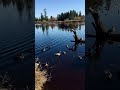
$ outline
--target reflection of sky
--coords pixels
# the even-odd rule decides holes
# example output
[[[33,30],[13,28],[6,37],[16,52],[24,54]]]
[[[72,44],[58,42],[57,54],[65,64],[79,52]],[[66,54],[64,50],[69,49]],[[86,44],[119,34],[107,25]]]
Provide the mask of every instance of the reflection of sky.
[[[69,29],[62,29],[56,26],[55,26],[52,30],[51,25],[48,29],[43,32],[42,28],[35,29],[35,56],[40,58],[42,64],[46,62],[50,64],[48,65],[51,67],[53,67],[52,72],[50,70],[51,75],[53,75],[52,78],[53,79],[55,80],[55,84],[52,80],[51,82],[52,84],[50,85],[53,85],[58,86],[53,89],[58,90],[56,89],[61,88],[61,90],[70,90],[72,88],[74,90],[83,90],[84,83],[85,69],[85,60],[79,60],[78,55],[83,56],[85,55],[85,44],[79,44],[78,47],[76,45],[76,49],[77,50],[73,51],[67,48],[66,47],[67,44],[70,48],[75,47],[75,46],[74,42],[71,42],[71,40],[74,40],[73,33],[74,32],[70,32]],[[85,30],[85,25],[81,25],[81,30],[77,29],[77,34],[80,36],[85,33],[84,28]],[[60,57],[56,57],[54,54],[59,51],[65,51],[66,53],[66,55],[61,55]],[[41,48],[42,49],[48,46],[48,45],[51,46],[51,49],[50,49],[45,52],[41,52]],[[69,85],[72,83],[68,80],[71,80],[74,82],[71,87]],[[61,84],[60,80],[64,80],[65,82],[66,83],[62,82]],[[61,72],[64,68],[64,72],[62,74]],[[52,86],[48,87],[52,90],[51,87],[54,87]],[[67,84],[67,85],[64,84],[68,83]],[[84,34],[83,36],[85,36]],[[69,74],[69,78],[68,76]],[[81,87],[80,85],[81,83]],[[72,79],[71,78],[72,76]]]
[[[40,26],[39,28],[35,28],[35,51],[36,55],[38,55],[42,56],[41,51],[40,51],[42,48],[47,46],[48,45],[52,46],[52,48],[50,52],[50,53],[54,53],[52,52],[56,53],[54,52],[54,48],[56,52],[57,51],[61,49],[62,50],[67,50],[65,49],[69,50],[66,48],[66,45],[69,45],[69,47],[73,47],[74,46],[74,42],[71,42],[71,40],[74,41],[73,32],[69,31],[69,29],[63,29],[63,30],[59,28],[56,26],[52,29],[51,26],[47,29],[45,29],[43,30]],[[78,29],[76,30],[78,37],[85,39],[85,25],[81,25],[81,29],[80,30]],[[76,53],[78,53],[84,55],[85,46],[84,44],[80,44],[77,49]]]
[[[46,36],[43,35],[50,36],[56,35],[55,36],[56,38],[57,35],[56,34],[62,33],[63,34],[67,36],[65,37],[68,37],[68,33],[72,34],[73,35],[74,35],[73,32],[67,31],[67,28],[66,30],[64,29],[63,31],[56,26],[53,28],[53,31],[52,28],[49,26],[47,31],[45,27],[44,33],[41,27],[37,28],[35,28],[36,32],[35,33],[36,39],[41,36],[41,38]],[[77,29],[77,34],[78,36],[83,38],[84,40],[85,38],[85,25],[81,25],[81,29],[79,29],[81,30]],[[44,38],[43,40],[45,40]],[[50,31],[49,32],[49,30],[50,30]],[[55,30],[57,31],[54,31]],[[66,33],[67,33],[67,34],[66,35]],[[72,37],[73,37],[73,36],[72,35]]]
[[[50,17],[51,16],[58,16],[56,15],[62,12],[65,12],[71,10],[76,10],[77,12],[81,11],[84,16],[85,14],[85,0],[35,0],[35,15],[36,17],[40,17],[41,13],[43,13],[43,11],[46,7],[47,11],[47,15]]]

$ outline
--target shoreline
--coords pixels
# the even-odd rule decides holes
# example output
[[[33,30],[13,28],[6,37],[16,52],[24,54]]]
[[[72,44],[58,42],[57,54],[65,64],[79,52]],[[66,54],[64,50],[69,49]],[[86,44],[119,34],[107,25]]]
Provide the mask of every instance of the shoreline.
[[[35,22],[35,26],[36,25],[49,24],[60,24],[69,23],[73,24],[71,23],[78,23],[85,24],[85,21],[80,21],[73,20],[69,21],[57,21],[49,22],[51,21],[43,22],[39,21],[41,22]]]

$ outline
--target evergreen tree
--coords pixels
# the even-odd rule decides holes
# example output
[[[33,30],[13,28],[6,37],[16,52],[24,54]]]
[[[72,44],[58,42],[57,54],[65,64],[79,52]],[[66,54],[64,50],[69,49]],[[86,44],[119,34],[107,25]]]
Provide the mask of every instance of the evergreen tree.
[[[41,14],[41,21],[45,20],[44,19],[44,17],[42,13]]]
[[[51,20],[54,18],[51,16],[50,19]]]
[[[48,21],[48,18],[46,8],[44,10],[44,20]]]
[[[79,16],[81,16],[81,10],[79,13]]]
[[[81,10],[79,13],[74,10],[70,10],[70,11],[62,13],[57,15],[57,20],[60,21],[64,21],[65,19],[74,20],[76,16],[77,18],[79,16],[80,18],[81,15]]]
[[[35,17],[35,21],[38,21],[38,19],[39,18]]]

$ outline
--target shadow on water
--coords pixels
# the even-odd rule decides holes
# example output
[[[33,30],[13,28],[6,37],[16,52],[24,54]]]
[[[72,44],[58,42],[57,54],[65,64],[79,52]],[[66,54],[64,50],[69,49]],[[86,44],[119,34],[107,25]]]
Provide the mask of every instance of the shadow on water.
[[[50,28],[53,29],[57,26],[59,30],[62,30],[65,31],[63,30],[67,31],[65,30],[72,32],[72,29],[76,30],[77,29],[81,30],[81,26],[82,24],[76,22],[74,23],[65,23],[57,24],[53,23],[49,24],[37,24],[35,25],[36,29],[37,29],[41,28],[44,33],[45,29],[46,31]],[[84,25],[84,24],[83,23],[83,25]]]
[[[34,15],[32,14],[34,11],[34,0],[0,0],[0,12],[1,10],[0,19],[0,88],[19,88],[24,89],[28,88],[31,89],[33,88],[35,83],[34,82],[34,30]]]
[[[115,1],[109,0],[87,0],[86,4],[86,14],[87,12],[86,21],[86,53],[87,67],[86,78],[87,76],[86,83],[87,90],[99,90],[103,89],[108,90],[114,90],[112,89],[119,90],[120,88],[119,84],[120,82],[119,76],[120,68],[120,62],[119,60],[120,58],[118,53],[120,53],[119,47],[120,45],[120,27],[119,25],[120,21],[117,19],[120,18],[119,9],[118,7],[120,7],[120,1],[118,0],[113,0]],[[108,19],[109,17],[109,21]],[[88,3],[89,2],[91,3]]]
[[[83,43],[77,43],[73,42],[74,40],[74,36],[73,38],[74,33],[73,33],[72,29],[74,29],[79,37],[83,37],[84,41],[85,39],[85,25],[83,25],[80,23],[61,23],[63,24],[58,24],[40,25],[36,25],[35,32],[35,51],[36,57],[38,57],[39,58],[41,63],[45,63],[47,62],[49,66],[46,68],[51,77],[50,81],[46,83],[44,89],[47,90],[59,90],[57,89],[64,90],[84,90],[84,78],[85,74],[84,70],[85,64],[84,58],[85,52],[85,44]],[[49,47],[51,48],[48,48]]]

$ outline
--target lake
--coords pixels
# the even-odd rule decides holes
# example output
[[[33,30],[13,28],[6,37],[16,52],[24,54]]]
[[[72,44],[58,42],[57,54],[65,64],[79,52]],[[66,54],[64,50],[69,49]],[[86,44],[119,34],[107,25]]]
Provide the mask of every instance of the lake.
[[[49,66],[46,68],[48,73],[51,77],[50,81],[49,81],[44,85],[45,90],[84,90],[85,86],[85,61],[83,57],[81,61],[78,57],[79,56],[84,57],[85,55],[85,45],[84,43],[80,43],[76,44],[73,42],[70,41],[73,40],[74,42],[73,31],[72,33],[71,29],[77,30],[76,31],[79,37],[82,37],[85,41],[85,24],[77,23],[65,23],[63,24],[53,24],[47,25],[49,24],[37,25],[36,23],[35,34],[35,57],[38,58],[39,58],[41,63],[45,63],[47,62]],[[63,51],[67,53],[60,56],[55,56],[55,52],[56,53],[60,51]],[[50,46],[50,48],[43,52],[42,49],[49,46]],[[67,46],[71,49],[69,49],[66,47]]]
[[[119,39],[115,41],[109,40],[96,39],[95,37],[89,38],[91,37],[86,37],[86,55],[88,50],[92,49],[93,55],[87,57],[86,62],[87,62],[86,67],[86,90],[119,90],[120,88],[120,55],[120,43]],[[112,33],[120,33],[120,12],[119,14],[120,8],[120,1],[118,0],[87,0],[86,5],[86,35],[88,34],[95,35],[96,33],[94,28],[91,23],[95,21],[94,20],[92,16],[88,11],[87,9],[90,7],[91,7],[99,13],[100,17],[100,19],[107,30],[111,29],[113,25],[116,29],[116,31]],[[112,74],[112,78],[110,80],[106,79],[105,74],[106,71],[110,72]]]
[[[0,19],[0,76],[5,76],[5,75],[10,78],[7,80],[7,84],[6,82],[2,82],[3,78],[0,77],[0,88],[11,88],[9,87],[15,88],[19,88],[23,89],[28,88],[33,88],[35,83],[34,82],[34,53],[30,52],[31,50],[34,46],[34,13],[34,1],[32,0],[1,0],[0,3],[0,12],[1,10]],[[19,53],[23,53],[24,55],[24,60],[17,60],[15,59]]]

